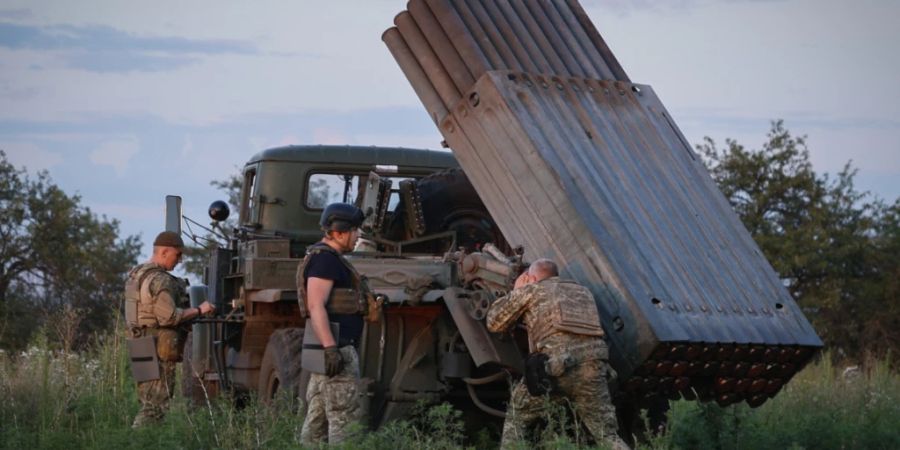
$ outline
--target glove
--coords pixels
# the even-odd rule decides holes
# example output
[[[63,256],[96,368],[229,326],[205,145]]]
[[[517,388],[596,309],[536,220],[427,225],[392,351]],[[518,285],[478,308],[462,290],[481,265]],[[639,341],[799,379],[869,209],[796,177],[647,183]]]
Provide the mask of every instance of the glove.
[[[324,348],[325,369],[327,377],[332,377],[341,372],[344,363],[340,352],[335,345]]]

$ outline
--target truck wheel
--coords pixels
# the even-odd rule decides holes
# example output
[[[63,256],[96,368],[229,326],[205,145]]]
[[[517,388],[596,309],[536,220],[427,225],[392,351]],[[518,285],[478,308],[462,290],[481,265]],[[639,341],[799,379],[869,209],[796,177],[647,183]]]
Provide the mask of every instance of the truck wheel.
[[[293,401],[303,390],[305,394],[305,382],[301,382],[304,378],[308,383],[308,376],[304,377],[301,365],[302,338],[304,333],[302,328],[282,328],[272,333],[267,344],[260,368],[258,387],[258,394],[261,401],[266,404],[272,404],[274,399],[284,391],[289,396]]]

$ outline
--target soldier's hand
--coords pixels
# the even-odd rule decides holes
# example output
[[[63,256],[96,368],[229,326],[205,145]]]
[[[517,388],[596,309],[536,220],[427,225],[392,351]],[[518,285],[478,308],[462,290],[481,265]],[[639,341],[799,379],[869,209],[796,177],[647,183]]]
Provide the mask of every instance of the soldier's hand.
[[[327,376],[332,377],[341,372],[344,363],[340,352],[335,345],[324,348],[325,370]]]
[[[534,282],[534,278],[526,271],[517,277],[514,284],[514,288],[518,289],[519,288]]]
[[[210,313],[215,311],[215,307],[210,303],[206,301],[201,304],[200,304],[198,308],[200,312],[200,315],[206,315]]]

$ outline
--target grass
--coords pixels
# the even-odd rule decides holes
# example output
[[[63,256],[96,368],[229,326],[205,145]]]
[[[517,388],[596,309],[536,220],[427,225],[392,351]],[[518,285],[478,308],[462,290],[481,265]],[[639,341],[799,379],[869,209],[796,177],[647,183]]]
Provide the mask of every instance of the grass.
[[[758,449],[781,448],[830,449],[900,449],[900,377],[890,370],[888,361],[873,362],[867,371],[851,377],[840,376],[827,355],[797,375],[780,394],[759,408],[752,409],[744,405],[721,408],[714,404],[702,404],[694,402],[675,402],[670,413],[670,429],[664,441],[666,447],[690,449]]]
[[[296,439],[303,418],[291,411],[289,398],[277,399],[274,409],[251,400],[245,408],[235,409],[230,398],[217,398],[201,408],[192,408],[177,394],[163,423],[134,432],[129,427],[139,406],[121,340],[109,335],[97,338],[89,351],[78,354],[52,350],[46,339],[38,338],[26,353],[14,355],[0,352],[0,448],[56,449],[97,448],[216,448],[231,449],[264,448],[269,449],[298,448]],[[845,380],[825,357],[796,376],[777,397],[756,410],[742,405],[721,408],[714,404],[681,401],[672,403],[668,431],[640,448],[723,449],[789,449],[900,448],[900,377],[890,371],[888,361],[874,363],[858,376]],[[495,448],[498,442],[486,430],[471,437],[465,434],[461,413],[447,404],[420,406],[410,420],[394,422],[376,431],[361,432],[337,449],[416,449]],[[566,414],[554,414],[538,434],[537,444],[521,443],[520,448],[584,448],[583,436],[574,436],[569,425],[558,419]]]

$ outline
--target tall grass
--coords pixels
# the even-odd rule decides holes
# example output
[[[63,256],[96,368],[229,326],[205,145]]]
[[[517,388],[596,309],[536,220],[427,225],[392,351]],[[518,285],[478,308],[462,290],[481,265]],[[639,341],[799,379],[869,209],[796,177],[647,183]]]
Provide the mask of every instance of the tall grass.
[[[670,430],[662,441],[665,447],[692,449],[761,449],[784,448],[827,449],[900,449],[900,375],[891,372],[889,361],[873,361],[863,373],[845,377],[831,364],[831,358],[826,355],[818,362],[809,366],[791,380],[781,393],[756,410],[742,404],[721,409],[716,404],[701,404],[694,402],[675,402],[670,415]]]
[[[109,334],[97,338],[89,351],[78,354],[52,349],[45,338],[39,337],[25,354],[12,355],[0,352],[0,448],[32,449],[121,448],[182,448],[267,449],[298,448],[296,440],[302,420],[289,406],[291,399],[277,398],[275,407],[262,406],[252,399],[242,408],[235,408],[232,399],[220,397],[199,408],[192,408],[177,394],[163,423],[135,431],[129,427],[139,406],[121,340]],[[877,448],[900,449],[900,377],[890,371],[887,361],[874,363],[862,375],[845,380],[825,358],[798,374],[777,397],[756,410],[742,405],[721,408],[713,404],[679,401],[672,404],[668,431],[641,448],[730,449],[804,448],[809,449]],[[496,448],[496,437],[484,431],[474,436],[465,435],[461,413],[447,404],[420,408],[410,421],[394,422],[374,432],[360,432],[338,448],[417,449]],[[537,435],[540,442],[533,445],[522,443],[521,448],[584,448],[584,437],[573,433],[573,428],[558,419],[566,414],[555,414]]]

